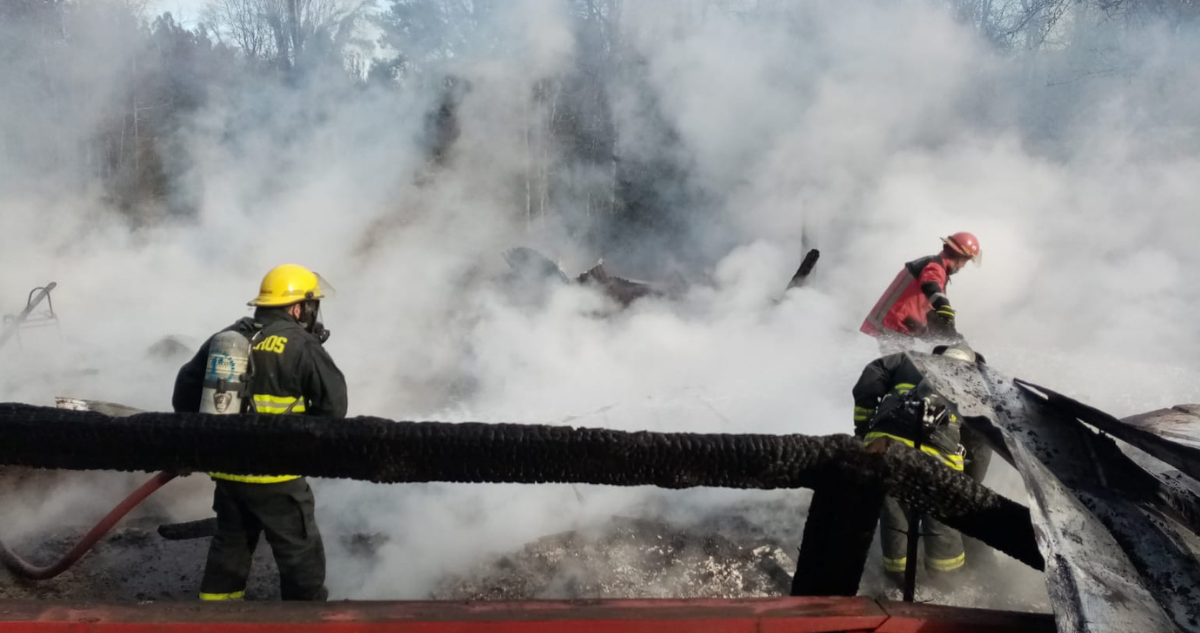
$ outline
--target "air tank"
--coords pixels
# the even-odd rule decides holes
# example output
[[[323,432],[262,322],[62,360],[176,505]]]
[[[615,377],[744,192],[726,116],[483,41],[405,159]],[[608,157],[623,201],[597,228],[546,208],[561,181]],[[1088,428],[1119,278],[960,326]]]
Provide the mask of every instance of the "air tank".
[[[210,343],[200,404],[200,412],[214,414],[237,414],[242,412],[242,402],[246,384],[250,374],[250,342],[245,336],[235,331],[225,331],[214,336]]]

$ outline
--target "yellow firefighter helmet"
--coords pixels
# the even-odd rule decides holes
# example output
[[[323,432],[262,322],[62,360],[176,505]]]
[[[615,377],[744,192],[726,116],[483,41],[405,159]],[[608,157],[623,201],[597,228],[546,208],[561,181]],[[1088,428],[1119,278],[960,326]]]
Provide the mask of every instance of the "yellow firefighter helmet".
[[[286,306],[307,300],[318,300],[324,298],[320,276],[306,268],[295,264],[284,264],[271,269],[264,277],[261,283],[259,295],[247,304],[251,306],[272,307]]]

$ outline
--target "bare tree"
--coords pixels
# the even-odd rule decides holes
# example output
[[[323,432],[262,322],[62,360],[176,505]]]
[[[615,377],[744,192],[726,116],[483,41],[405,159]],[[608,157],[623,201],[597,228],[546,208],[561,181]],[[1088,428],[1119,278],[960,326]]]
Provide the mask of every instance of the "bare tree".
[[[1150,18],[1163,20],[1173,28],[1178,28],[1186,24],[1200,21],[1200,0],[1092,0],[1097,7],[1109,15],[1119,15],[1126,18],[1139,19],[1145,19]]]
[[[961,22],[973,25],[985,39],[1002,49],[1037,49],[1047,45],[1057,46],[1066,43],[1065,25],[1070,23],[1072,16],[1078,17],[1093,12],[1109,18],[1119,18],[1130,24],[1152,20],[1160,21],[1174,28],[1200,21],[1200,0],[942,0],[953,16]]]
[[[974,27],[984,39],[1000,49],[1032,49],[1041,48],[1070,9],[1079,4],[1079,0],[945,0],[946,6],[956,20]]]
[[[270,34],[263,10],[263,0],[210,0],[203,13],[203,22],[221,39],[228,38],[248,59],[255,60],[261,59],[272,54]]]
[[[204,12],[205,22],[213,31],[230,40],[249,59],[274,61],[284,70],[294,69],[301,61],[315,38],[343,41],[348,38],[360,9],[341,0],[210,0]]]

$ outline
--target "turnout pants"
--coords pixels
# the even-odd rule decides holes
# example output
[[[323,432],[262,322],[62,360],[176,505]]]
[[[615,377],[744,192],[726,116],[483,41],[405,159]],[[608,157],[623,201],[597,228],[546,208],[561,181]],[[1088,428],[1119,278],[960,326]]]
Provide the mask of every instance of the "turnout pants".
[[[943,573],[956,571],[963,567],[965,560],[965,552],[962,538],[960,533],[927,515],[921,517],[920,526],[909,526],[905,510],[893,497],[886,497],[884,503],[881,515],[880,537],[885,571],[891,573],[903,573],[907,563],[907,548],[908,530],[913,529],[920,529],[925,547],[925,566],[930,572]]]
[[[322,539],[314,520],[314,496],[306,480],[300,478],[284,482],[264,484],[236,482],[216,479],[213,508],[217,515],[217,534],[212,538],[200,591],[201,600],[237,600],[243,597],[254,551],[261,533],[266,535],[279,571],[282,600],[325,600],[325,557]]]
[[[984,440],[983,436],[977,433],[964,423],[960,430],[961,442],[965,450],[965,464],[964,473],[974,481],[982,483],[988,470],[993,452]]]
[[[982,436],[965,424],[961,428],[961,442],[965,449],[965,464],[964,473],[973,480],[982,484],[988,470],[993,453],[992,449],[987,445]],[[971,563],[971,567],[987,567],[996,563],[996,557],[995,550],[974,538],[963,536],[964,545]]]

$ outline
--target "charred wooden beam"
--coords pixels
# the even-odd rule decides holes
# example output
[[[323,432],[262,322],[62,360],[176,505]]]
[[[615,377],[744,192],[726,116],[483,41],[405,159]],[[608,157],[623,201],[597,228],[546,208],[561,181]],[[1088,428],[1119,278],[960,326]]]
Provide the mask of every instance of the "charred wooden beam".
[[[802,286],[814,268],[819,258],[820,254],[817,249],[812,249],[807,252],[798,269],[790,281],[786,289],[790,289]]]
[[[630,432],[542,425],[420,422],[396,422],[371,416],[336,420],[297,415],[212,415],[193,413],[143,413],[125,417],[7,403],[0,405],[0,463],[50,468],[265,474],[280,472],[387,483],[443,481],[465,483],[582,483],[625,486],[757,488],[821,488],[833,481],[848,488],[882,486],[887,494],[923,510],[1036,568],[1042,564],[1030,531],[1028,509],[981,486],[925,455],[904,449],[869,455],[850,435],[823,436]]]
[[[806,521],[797,567],[791,590],[791,596],[853,596],[857,594],[871,541],[874,535],[884,496],[883,485],[854,485],[849,482],[832,481],[815,490]]]

